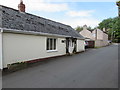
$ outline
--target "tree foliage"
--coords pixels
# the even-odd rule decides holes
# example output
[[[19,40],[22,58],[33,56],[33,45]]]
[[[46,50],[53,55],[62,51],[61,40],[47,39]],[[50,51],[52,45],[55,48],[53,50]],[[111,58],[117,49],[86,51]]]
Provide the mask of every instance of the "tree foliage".
[[[74,29],[78,32],[79,32],[83,30],[83,26],[78,26]],[[92,31],[93,30],[90,26],[86,28],[89,30]]]
[[[83,27],[79,26],[78,26],[74,29],[78,32],[79,32],[83,30]]]
[[[98,28],[101,29],[106,28],[107,30],[108,36],[109,34],[109,39],[111,39],[115,42],[120,42],[120,17],[117,17],[113,18],[109,18],[104,20],[100,23],[99,24]]]
[[[109,18],[104,20],[100,23],[99,24],[98,28],[102,30],[103,28],[108,29],[112,28],[112,26],[113,22],[112,24],[113,19],[111,18]]]

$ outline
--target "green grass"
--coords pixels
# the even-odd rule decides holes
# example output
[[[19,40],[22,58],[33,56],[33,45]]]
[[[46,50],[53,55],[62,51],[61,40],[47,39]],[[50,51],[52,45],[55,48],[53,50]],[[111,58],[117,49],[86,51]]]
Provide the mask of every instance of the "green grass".
[[[25,62],[16,62],[18,63],[9,64],[8,66],[8,70],[13,71],[15,71],[23,69],[27,67],[27,63]]]

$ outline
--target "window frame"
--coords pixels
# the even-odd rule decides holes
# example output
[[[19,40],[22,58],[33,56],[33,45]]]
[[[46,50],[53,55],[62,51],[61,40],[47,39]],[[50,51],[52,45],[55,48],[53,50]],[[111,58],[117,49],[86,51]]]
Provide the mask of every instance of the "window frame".
[[[57,38],[47,37],[46,40],[46,48],[47,52],[57,51]]]

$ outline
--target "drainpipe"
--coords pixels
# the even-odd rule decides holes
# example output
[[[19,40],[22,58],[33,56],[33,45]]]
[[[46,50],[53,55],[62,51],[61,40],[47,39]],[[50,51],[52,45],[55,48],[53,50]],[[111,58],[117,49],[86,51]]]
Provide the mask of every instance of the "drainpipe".
[[[0,67],[1,65],[0,70],[4,69],[3,68],[3,34],[2,36],[3,32],[3,30],[2,27],[0,32],[1,34],[1,41],[0,39],[1,46],[0,57],[1,55],[0,62]]]
[[[97,28],[95,34],[96,35],[95,38],[96,41],[97,39]]]

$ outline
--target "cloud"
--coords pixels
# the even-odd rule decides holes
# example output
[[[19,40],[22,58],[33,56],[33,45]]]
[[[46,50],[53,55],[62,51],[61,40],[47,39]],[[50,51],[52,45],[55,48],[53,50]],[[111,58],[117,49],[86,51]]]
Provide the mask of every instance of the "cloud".
[[[54,21],[58,21],[65,24],[70,25],[73,27],[75,27],[79,25],[79,26],[83,26],[85,24],[89,26],[93,27],[98,25],[99,21],[95,19],[92,15],[95,11],[94,10],[78,11],[70,11],[70,9],[67,3],[58,3],[44,2],[47,0],[23,0],[26,5],[26,11],[29,12],[36,11],[40,12],[38,11],[49,12],[56,12],[65,11],[66,9],[67,15],[71,16],[70,17],[66,16],[65,18],[63,17],[64,18],[59,18],[56,20]],[[21,1],[19,0],[0,0],[0,4],[3,5],[16,9],[18,9],[18,7],[17,7],[19,2]],[[54,20],[54,18],[51,19]],[[54,1],[56,0],[52,0]]]
[[[25,2],[26,8],[26,9],[28,12],[33,11],[37,11],[52,12],[58,12],[68,10],[68,5],[65,3],[61,3],[55,4],[57,3],[49,3],[44,1],[46,0],[23,0],[24,4]],[[1,5],[3,5],[16,9],[18,9],[18,7],[17,7],[20,1],[21,0],[0,0]]]
[[[70,11],[66,13],[68,16],[75,17],[85,17],[92,16],[92,14],[96,11],[92,10],[84,10],[80,11]]]
[[[72,26],[74,28],[78,26],[82,26],[86,24],[87,26],[91,26],[93,28],[97,26],[99,26],[97,25],[101,22],[96,19],[92,17],[88,17],[90,18],[69,18],[62,20],[59,21],[61,22],[68,25]]]
[[[44,0],[47,2],[115,2],[117,0]]]
[[[94,12],[95,14],[95,10],[83,10],[79,11],[70,11],[66,12],[66,15],[70,17],[67,18],[70,18],[62,21],[60,21],[66,24],[70,25],[74,28],[78,26],[82,26],[86,24],[87,25],[92,27],[93,28],[97,26],[99,26],[97,25],[101,22],[99,21],[94,17],[93,16]]]
[[[0,0],[0,4],[5,6],[10,7],[15,9],[19,9],[17,7],[19,2],[21,1],[19,0]]]
[[[32,4],[31,2],[28,6],[28,10],[31,11],[38,11],[51,12],[58,12],[68,10],[68,5],[63,3],[64,4],[58,4],[44,3],[34,3],[35,6],[33,7],[29,7],[33,5]]]

